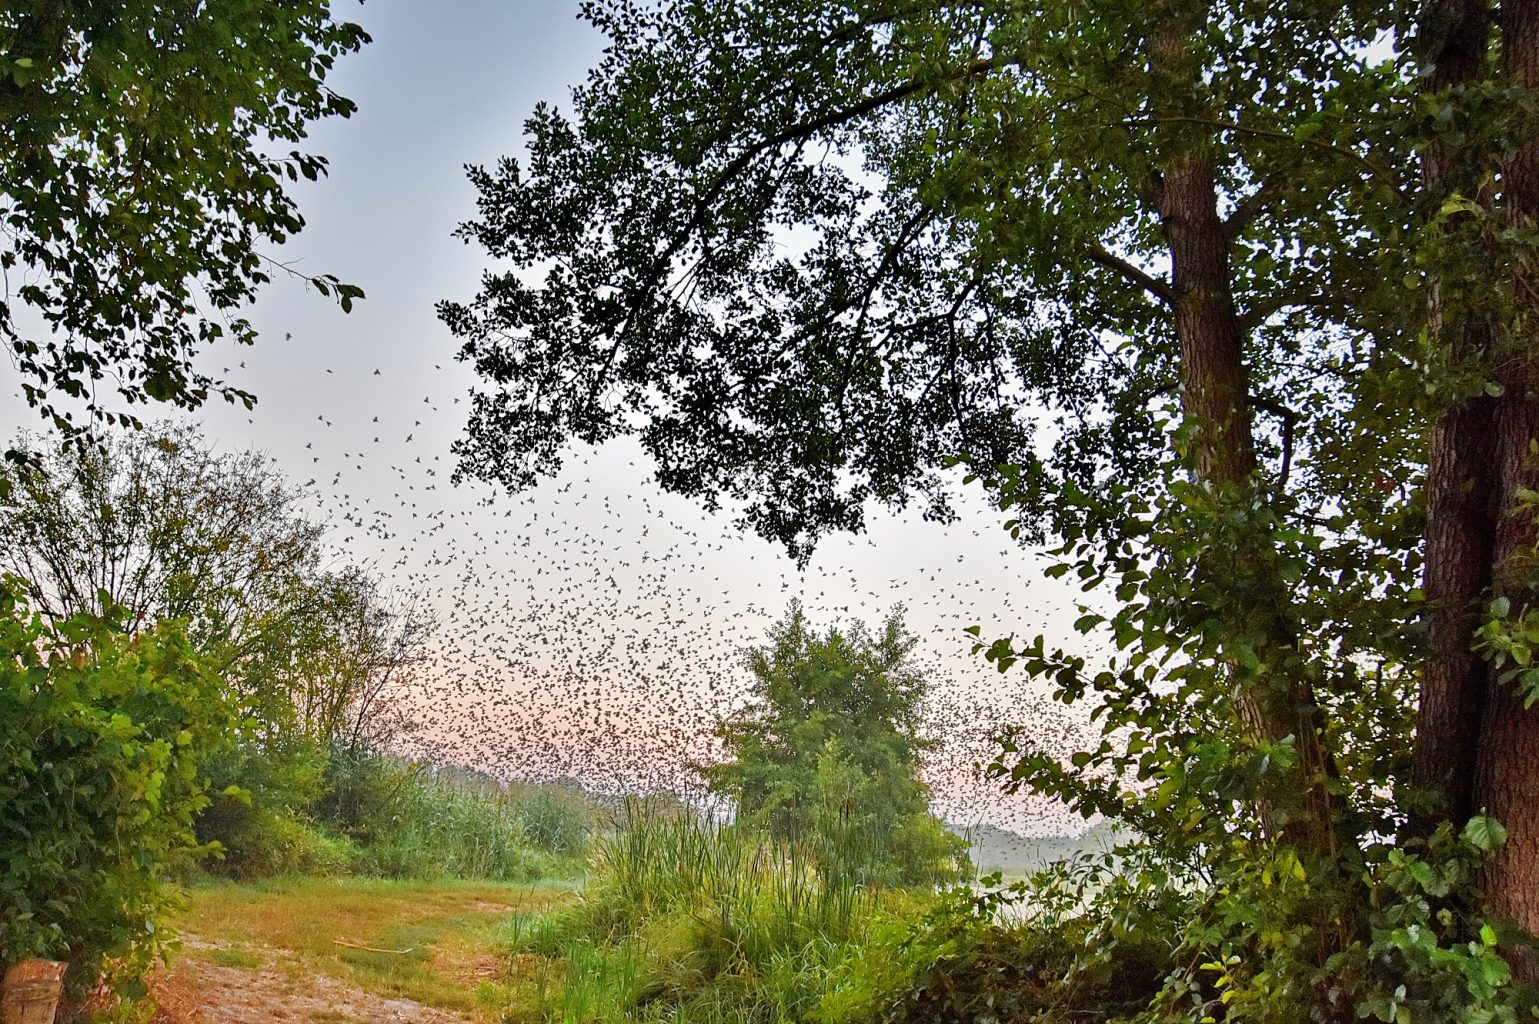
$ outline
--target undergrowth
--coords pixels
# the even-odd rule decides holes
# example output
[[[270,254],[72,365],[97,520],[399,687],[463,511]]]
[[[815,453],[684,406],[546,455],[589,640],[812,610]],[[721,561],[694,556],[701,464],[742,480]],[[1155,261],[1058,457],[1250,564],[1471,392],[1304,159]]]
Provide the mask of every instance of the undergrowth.
[[[640,813],[633,805],[622,828],[598,842],[592,875],[579,903],[543,917],[513,916],[504,929],[514,981],[507,1019],[551,1021],[650,1020],[732,1022],[785,1021],[817,1018],[831,977],[874,936],[899,933],[898,922],[913,916],[933,897],[863,884],[808,837],[794,843],[687,812],[662,815]]]
[[[199,840],[218,844],[218,855],[204,864],[209,873],[241,881],[287,875],[329,876],[350,874],[423,879],[456,878],[522,881],[579,874],[593,812],[578,792],[552,787],[504,784],[476,774],[429,767],[371,752],[297,750],[279,752],[228,751],[212,763],[210,773],[217,797],[197,822]]]

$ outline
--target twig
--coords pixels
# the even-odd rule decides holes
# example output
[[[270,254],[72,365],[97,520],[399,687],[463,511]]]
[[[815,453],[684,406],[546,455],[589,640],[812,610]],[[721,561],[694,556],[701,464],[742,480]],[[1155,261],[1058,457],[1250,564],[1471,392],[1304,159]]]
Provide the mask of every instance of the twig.
[[[333,943],[344,947],[377,953],[400,955],[408,954],[414,952],[414,947],[396,950],[373,947],[337,939],[332,939]]]

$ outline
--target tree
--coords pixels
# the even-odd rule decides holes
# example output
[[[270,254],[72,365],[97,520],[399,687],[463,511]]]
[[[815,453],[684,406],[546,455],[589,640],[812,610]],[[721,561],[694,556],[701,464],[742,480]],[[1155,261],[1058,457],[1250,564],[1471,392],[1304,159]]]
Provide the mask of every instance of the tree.
[[[1001,770],[1082,809],[1140,820],[1169,861],[1214,899],[1174,932],[1199,955],[1229,955],[1204,943],[1235,928],[1270,957],[1233,990],[1260,1007],[1308,975],[1325,1012],[1396,1013],[1395,982],[1343,975],[1351,958],[1377,949],[1409,977],[1429,961],[1364,937],[1405,911],[1404,857],[1450,865],[1419,898],[1442,907],[1419,934],[1446,953],[1483,930],[1480,906],[1449,896],[1467,858],[1479,862],[1492,917],[1539,929],[1531,879],[1539,874],[1539,716],[1522,705],[1538,681],[1529,634],[1539,418],[1531,412],[1532,110],[1539,58],[1528,55],[1536,4],[1337,5],[1170,2],[1024,8],[994,0],[937,4],[682,0],[588,5],[612,45],[565,115],[541,105],[526,124],[530,158],[472,170],[481,216],[461,230],[514,268],[486,276],[474,301],[440,306],[488,387],[476,396],[459,472],[520,485],[557,465],[563,444],[635,433],[657,461],[662,485],[713,504],[740,499],[752,526],[800,554],[826,530],[858,528],[869,500],[946,512],[944,468],[959,463],[996,490],[1017,534],[1061,542],[1062,570],[1114,589],[1116,613],[1081,619],[1124,651],[1100,672],[1037,641],[982,644],[998,661],[1048,675],[1065,701],[1093,701],[1106,741],[1065,765],[1028,749]],[[1418,1009],[1495,995],[1457,980],[1415,988]],[[1255,887],[1295,863],[1312,892],[1290,903]],[[1523,974],[1536,972],[1511,935],[1501,941]],[[1498,846],[1483,807],[1508,824],[1508,843]],[[1277,934],[1296,935],[1293,952],[1268,945]]]
[[[355,568],[327,573],[312,585],[318,593],[303,615],[273,638],[282,653],[270,651],[258,664],[281,677],[276,689],[286,694],[293,716],[274,723],[320,746],[350,756],[376,749],[407,727],[403,698],[411,691],[436,624],[436,618],[415,600],[391,594],[365,572]]]
[[[79,452],[65,441],[45,452],[36,464],[14,468],[9,493],[0,500],[0,527],[11,540],[0,554],[0,567],[25,580],[33,607],[50,619],[62,620],[79,613],[103,614],[106,606],[127,608],[130,621],[149,627],[165,619],[184,619],[194,641],[218,670],[228,671],[258,648],[261,632],[308,613],[309,599],[321,600],[308,582],[322,576],[323,532],[300,508],[305,492],[289,483],[269,457],[256,451],[217,454],[194,426],[165,423],[144,431],[122,431],[103,436],[98,447]],[[24,434],[17,448],[42,447]]]
[[[1431,644],[1417,729],[1417,778],[1443,795],[1446,810],[1456,821],[1483,810],[1506,824],[1509,841],[1484,867],[1483,888],[1497,911],[1539,933],[1539,897],[1532,882],[1539,871],[1539,714],[1533,710],[1539,674],[1531,670],[1539,531],[1534,497],[1539,486],[1539,394],[1533,389],[1539,367],[1536,313],[1534,225],[1539,217],[1539,152],[1533,140],[1532,94],[1539,81],[1539,8],[1529,3],[1498,5],[1479,3],[1430,5],[1424,19],[1422,66],[1442,123],[1422,167],[1430,196],[1440,203],[1436,241],[1447,256],[1433,265],[1428,324],[1452,379],[1436,419],[1429,461],[1426,587]],[[1539,980],[1539,958],[1521,965],[1530,980]]]
[[[929,745],[920,735],[920,712],[928,681],[913,661],[914,638],[903,627],[901,611],[893,611],[875,636],[860,624],[818,632],[808,622],[799,605],[793,604],[784,619],[771,630],[768,645],[745,650],[745,662],[754,679],[754,702],[719,728],[728,759],[704,769],[712,790],[733,800],[740,824],[767,829],[779,839],[819,838],[829,842],[840,862],[869,882],[879,880],[909,884],[953,877],[963,848],[928,812],[928,789],[917,777],[920,755]]]
[[[250,345],[257,333],[241,311],[279,265],[261,251],[264,244],[280,244],[304,226],[284,183],[325,173],[325,158],[281,147],[301,142],[312,120],[351,114],[355,106],[324,84],[337,58],[369,41],[360,26],[334,18],[328,0],[280,4],[246,0],[216,4],[27,0],[0,13],[0,224],[0,267],[19,282],[0,302],[0,332],[20,374],[26,402],[63,431],[87,430],[99,420],[138,425],[131,407],[152,400],[195,409],[211,394],[250,405],[254,396],[193,366],[193,353],[223,338]],[[325,274],[301,277],[348,309],[362,291]],[[84,402],[89,421],[78,425],[62,399]],[[106,404],[108,388],[128,407],[115,409]]]
[[[362,568],[329,566],[323,530],[303,509],[306,492],[288,481],[268,456],[256,451],[218,453],[191,424],[163,423],[144,430],[103,433],[97,445],[81,450],[65,441],[9,473],[13,484],[0,499],[0,529],[10,541],[0,553],[0,570],[22,578],[33,610],[54,623],[119,607],[131,631],[153,630],[168,619],[181,621],[204,664],[241,696],[243,714],[269,739],[355,746],[394,726],[392,709],[434,623],[415,603],[391,595]],[[37,441],[23,437],[16,447],[39,449]]]
[[[1083,488],[1150,473],[1167,442],[1150,402],[1177,391],[1190,422],[1182,439],[1196,470],[1240,505],[1264,454],[1299,477],[1300,407],[1318,393],[1319,365],[1387,316],[1357,195],[1393,191],[1412,150],[1384,124],[1329,114],[1385,92],[1385,74],[1340,49],[1341,40],[1369,41],[1389,23],[1368,5],[1268,32],[1267,54],[1198,33],[1210,14],[1201,4],[1107,7],[1086,25],[1022,18],[987,3],[926,10],[810,3],[790,7],[701,2],[643,11],[626,4],[592,9],[615,43],[592,82],[576,92],[576,124],[542,106],[529,121],[530,169],[473,170],[484,217],[462,229],[497,256],[549,267],[538,286],[511,272],[490,276],[473,304],[444,303],[442,314],[493,389],[477,396],[460,470],[517,484],[554,466],[561,442],[639,431],[665,486],[716,503],[724,494],[746,501],[748,520],[801,555],[821,531],[858,527],[868,498],[901,505],[917,492],[936,516],[947,511],[940,466],[953,458],[982,469],[1037,461],[1030,440],[1033,409],[1059,421],[1061,441],[1040,472]],[[1312,844],[1334,843],[1321,724],[1307,679],[1283,687],[1239,685],[1245,716],[1260,737],[1296,736],[1313,800]],[[1403,476],[1409,455],[1401,442],[1356,454],[1391,480]],[[1248,608],[1270,615],[1264,538],[1257,538]],[[811,237],[800,259],[787,255],[774,228],[793,222]],[[1244,624],[1289,645],[1293,627],[1275,615]],[[1263,405],[1278,412],[1279,431],[1258,437],[1251,416]],[[848,166],[862,160],[883,184],[869,187]],[[1309,259],[1279,259],[1287,245],[1304,247]],[[1350,379],[1327,400],[1352,402]],[[1054,500],[1039,488],[1038,522]]]

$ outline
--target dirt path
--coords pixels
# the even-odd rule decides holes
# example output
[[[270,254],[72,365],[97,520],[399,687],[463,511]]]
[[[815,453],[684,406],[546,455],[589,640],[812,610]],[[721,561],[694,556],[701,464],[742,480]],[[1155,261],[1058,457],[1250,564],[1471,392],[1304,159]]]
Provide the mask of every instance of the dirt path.
[[[497,1017],[508,967],[502,930],[511,919],[545,910],[570,895],[570,886],[557,883],[516,886],[487,883],[419,883],[353,879],[298,879],[253,885],[211,885],[194,889],[177,923],[183,948],[172,964],[149,979],[158,1010],[152,1024],[481,1024]]]
[[[153,1024],[265,1024],[269,1022],[310,1022],[326,1024],[469,1024],[470,1018],[404,998],[381,996],[322,974],[311,973],[297,978],[292,971],[277,967],[250,969],[224,966],[200,959],[182,958],[171,971],[156,978],[151,986],[158,1008]]]

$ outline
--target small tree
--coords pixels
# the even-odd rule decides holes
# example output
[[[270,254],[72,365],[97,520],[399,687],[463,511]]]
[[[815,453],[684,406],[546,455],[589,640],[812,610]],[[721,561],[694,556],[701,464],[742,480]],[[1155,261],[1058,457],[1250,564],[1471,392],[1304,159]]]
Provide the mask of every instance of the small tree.
[[[203,767],[218,791],[237,786],[239,793],[220,796],[197,820],[200,839],[224,844],[234,864],[290,843],[295,816],[321,796],[331,747],[355,749],[385,738],[403,724],[399,704],[434,622],[415,603],[392,596],[366,569],[326,564],[323,529],[302,508],[305,492],[290,482],[265,455],[255,452],[217,453],[191,425],[161,424],[145,430],[104,433],[95,446],[56,445],[39,460],[10,470],[14,485],[0,495],[0,570],[16,573],[34,611],[51,625],[120,608],[111,621],[128,635],[154,631],[175,620],[204,667],[227,690],[240,721],[208,741],[216,748]],[[277,823],[264,833],[252,823]],[[24,438],[21,447],[42,447]]]
[[[243,697],[242,711],[268,737],[281,733],[320,743],[358,743],[373,736],[420,653],[433,621],[422,610],[391,595],[364,569],[326,566],[323,528],[301,508],[307,492],[290,482],[267,455],[253,451],[220,453],[190,424],[165,423],[147,429],[106,434],[83,452],[66,443],[53,446],[38,462],[11,471],[12,484],[0,498],[0,531],[9,541],[0,552],[0,569],[24,579],[31,607],[52,622],[122,607],[124,628],[134,632],[172,618],[182,621],[205,664]],[[42,445],[24,436],[16,446],[31,450]]]
[[[308,520],[300,506],[305,493],[288,481],[268,456],[258,452],[217,453],[193,425],[169,423],[103,436],[100,444],[86,451],[24,435],[14,445],[25,450],[48,448],[36,464],[14,469],[8,493],[0,497],[0,527],[9,541],[0,552],[0,568],[26,580],[31,604],[42,615],[58,621],[82,612],[102,615],[103,602],[126,609],[129,625],[174,618],[186,621],[191,638],[218,664],[230,666],[253,651],[277,617],[305,597],[305,582],[320,575],[322,527]]]
[[[860,880],[906,884],[954,877],[963,846],[928,813],[928,788],[916,775],[920,755],[929,745],[919,732],[920,707],[928,682],[911,660],[916,641],[903,626],[901,610],[894,611],[875,635],[858,622],[848,629],[813,630],[799,605],[793,603],[785,618],[771,630],[768,645],[745,651],[746,664],[755,678],[754,703],[719,728],[731,760],[705,769],[711,790],[734,800],[741,823],[767,829],[781,839],[811,841],[823,868],[853,871]]]

